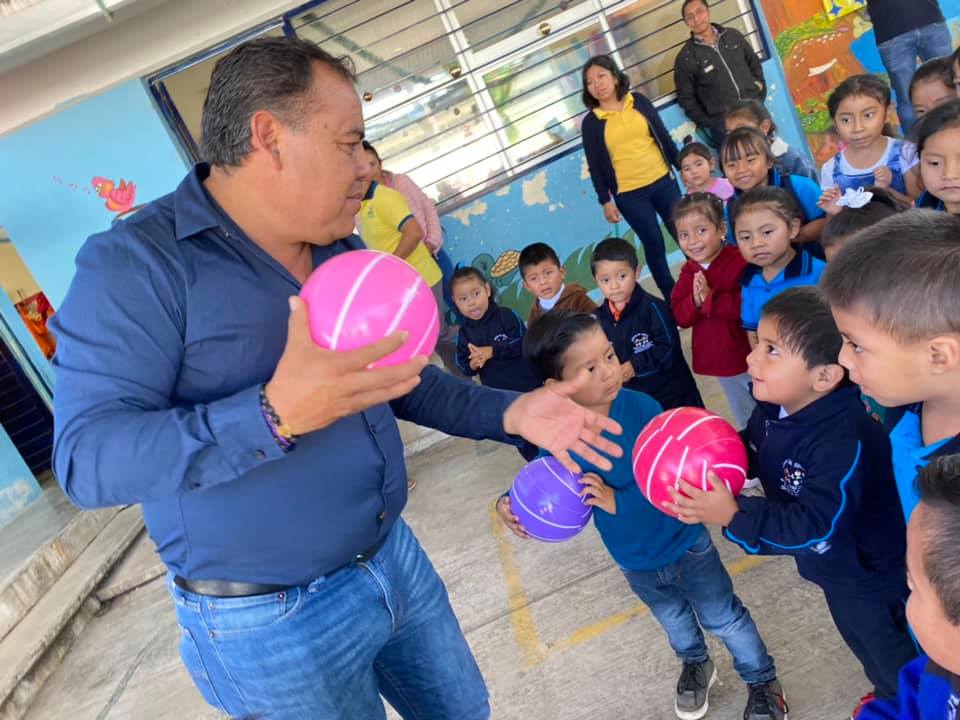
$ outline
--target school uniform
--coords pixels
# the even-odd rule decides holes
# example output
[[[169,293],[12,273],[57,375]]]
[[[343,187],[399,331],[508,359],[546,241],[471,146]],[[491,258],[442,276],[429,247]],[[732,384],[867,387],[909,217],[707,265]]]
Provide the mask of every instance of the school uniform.
[[[918,471],[936,457],[960,453],[960,435],[943,439],[930,445],[924,445],[921,425],[922,403],[887,410],[886,421],[893,453],[893,466],[899,497],[905,518],[907,522],[920,499],[914,482]]]
[[[523,340],[526,330],[521,320],[513,310],[499,306],[492,300],[481,319],[474,320],[460,316],[460,327],[457,338],[457,365],[461,372],[470,376],[478,374],[483,385],[521,392],[527,392],[541,386],[542,382],[531,363],[523,357],[522,350]],[[493,356],[478,371],[469,367],[469,344],[479,347],[492,347]]]
[[[764,305],[771,299],[786,290],[793,287],[816,285],[826,265],[822,260],[814,257],[804,248],[795,246],[796,255],[776,277],[769,281],[764,279],[761,267],[748,263],[741,277],[741,318],[743,329],[756,332]]]
[[[691,372],[683,355],[676,323],[667,303],[651,295],[637,284],[631,297],[621,312],[616,313],[607,301],[596,310],[596,316],[613,345],[620,363],[630,362],[636,374],[624,387],[650,395],[666,409],[684,406],[703,407],[703,403]]]
[[[906,526],[897,508],[897,496],[890,459],[890,445],[882,427],[867,415],[860,401],[858,388],[851,385],[840,388],[788,416],[779,406],[759,402],[746,431],[753,474],[761,479],[765,497],[738,497],[739,510],[723,534],[750,554],[793,555],[800,575],[822,589],[838,631],[861,662],[879,697],[895,696],[899,669],[918,654],[907,628],[904,603],[908,594],[905,579]]]
[[[903,668],[900,674],[898,692],[896,698],[871,702],[862,709],[857,720],[958,720],[960,716],[960,678],[937,665],[926,656],[920,656]]]

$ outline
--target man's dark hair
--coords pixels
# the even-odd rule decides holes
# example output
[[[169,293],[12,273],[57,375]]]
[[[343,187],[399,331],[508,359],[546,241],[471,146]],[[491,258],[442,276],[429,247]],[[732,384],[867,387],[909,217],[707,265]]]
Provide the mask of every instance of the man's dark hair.
[[[849,238],[856,233],[904,210],[904,209],[888,191],[882,188],[873,186],[866,188],[873,196],[867,204],[859,208],[849,207],[843,207],[838,214],[830,216],[824,226],[820,242],[823,248],[831,247]]]
[[[379,154],[375,148],[371,143],[366,140],[362,140],[362,146],[365,151],[371,153],[375,157],[378,162],[382,164],[382,161]]]
[[[548,245],[544,243],[538,242],[527,246],[521,251],[518,262],[521,277],[525,276],[527,268],[545,261],[551,261],[559,268],[561,265],[559,258],[554,250]]]
[[[593,67],[600,67],[610,72],[615,80],[616,93],[618,100],[622,100],[630,89],[630,81],[625,72],[621,70],[614,59],[608,55],[599,55],[590,58],[582,68],[582,101],[585,107],[589,109],[599,107],[599,102],[587,91],[587,71]]]
[[[625,240],[618,237],[611,237],[603,240],[596,245],[591,257],[590,266],[592,275],[596,274],[596,264],[604,261],[621,262],[626,262],[635,272],[639,266],[639,261],[635,247]]]
[[[312,85],[315,63],[321,63],[352,84],[354,78],[352,64],[348,58],[336,58],[309,41],[286,37],[261,37],[241,44],[219,59],[214,67],[202,114],[200,151],[204,160],[214,166],[235,167],[240,165],[251,150],[251,118],[257,111],[266,110],[276,115],[286,124],[294,128],[301,128],[311,110],[308,95]]]
[[[792,352],[801,356],[809,369],[822,365],[837,364],[843,341],[829,307],[816,288],[811,285],[786,290],[768,301],[762,309],[762,318],[776,319],[779,341]]]
[[[707,0],[684,0],[681,9],[681,18],[685,20],[685,13],[688,6],[696,2],[701,3],[704,7],[709,9],[709,5]]]
[[[936,458],[920,471],[916,481],[921,501],[930,512],[930,524],[925,533],[926,549],[923,555],[924,571],[939,599],[947,619],[954,625],[960,625],[960,564],[957,560],[957,549],[960,545],[960,455],[953,454]]]
[[[826,299],[833,307],[844,311],[858,309],[874,327],[902,343],[918,342],[943,333],[960,334],[960,250],[960,219],[949,213],[920,209],[912,209],[890,217],[859,232],[826,267],[820,285]]]
[[[563,356],[576,341],[586,333],[602,328],[598,320],[589,314],[555,308],[549,311],[532,323],[523,339],[523,354],[533,365],[543,380],[552,379],[561,380],[563,371]]]

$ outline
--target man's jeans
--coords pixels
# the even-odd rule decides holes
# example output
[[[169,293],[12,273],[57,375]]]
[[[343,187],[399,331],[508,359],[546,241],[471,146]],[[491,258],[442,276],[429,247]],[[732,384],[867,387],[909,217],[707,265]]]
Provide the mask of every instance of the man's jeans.
[[[945,23],[933,23],[899,35],[880,44],[878,48],[882,61],[888,72],[892,87],[896,95],[897,111],[903,132],[909,131],[915,119],[910,101],[909,92],[910,83],[917,66],[917,57],[923,61],[951,54],[953,50],[950,32]]]
[[[487,720],[490,712],[485,684],[451,608],[444,585],[409,528],[399,519],[378,554],[369,562],[353,564],[304,586],[277,593],[243,598],[218,598],[195,595],[169,583],[180,625],[180,654],[194,681],[207,702],[234,717],[279,720],[375,720],[386,716],[380,693],[405,718],[437,720]]]
[[[733,657],[735,669],[746,684],[766,683],[776,677],[775,661],[768,653],[749,612],[734,593],[732,582],[706,529],[701,537],[680,559],[658,570],[640,572],[621,569],[631,588],[649,608],[666,632],[671,646],[681,660],[690,663],[701,663],[709,657],[701,627],[722,640]]]

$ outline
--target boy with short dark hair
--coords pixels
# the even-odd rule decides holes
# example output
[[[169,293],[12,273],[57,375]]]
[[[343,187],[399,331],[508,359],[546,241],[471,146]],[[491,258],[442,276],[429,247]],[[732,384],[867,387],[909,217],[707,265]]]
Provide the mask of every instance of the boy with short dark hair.
[[[554,308],[558,308],[578,312],[593,313],[597,306],[588,296],[585,288],[575,283],[566,284],[564,280],[566,272],[554,250],[545,243],[538,242],[527,246],[520,253],[518,264],[524,287],[537,298],[529,313],[527,324],[531,325],[546,312]]]
[[[827,266],[821,286],[845,341],[838,360],[865,394],[889,409],[886,419],[892,446],[894,472],[904,514],[908,520],[919,498],[914,483],[918,469],[936,457],[960,452],[960,252],[960,219],[950,214],[927,210],[909,210],[861,230]]]
[[[895,697],[899,669],[918,654],[905,621],[905,528],[898,508],[887,439],[881,426],[868,417],[859,399],[858,389],[849,383],[837,360],[842,340],[826,303],[812,286],[786,290],[764,305],[758,329],[759,343],[747,358],[757,405],[746,431],[752,461],[750,474],[760,477],[765,497],[734,497],[723,483],[714,482],[714,491],[698,491],[683,482],[672,506],[684,521],[723,525],[725,536],[751,554],[793,555],[801,576],[821,587],[838,631],[863,667],[879,698]]]
[[[960,706],[960,573],[957,562],[957,549],[960,545],[960,455],[938,457],[920,471],[917,481],[920,501],[909,522],[907,562],[911,592],[907,605],[907,617],[925,654],[904,667],[900,675],[898,697],[894,700],[873,702],[865,707],[857,720],[957,720]]]
[[[709,690],[717,678],[701,629],[706,629],[724,641],[750,693],[743,720],[785,720],[787,708],[773,662],[750,615],[733,590],[732,582],[705,527],[686,525],[654,508],[642,495],[634,479],[631,459],[626,452],[607,473],[582,461],[585,503],[594,507],[593,518],[600,536],[633,590],[649,608],[666,633],[672,648],[684,663],[677,686],[674,711],[681,720],[696,720],[707,714]],[[524,340],[524,352],[548,383],[572,378],[584,369],[589,371],[589,381],[570,399],[586,408],[618,421],[626,438],[635,438],[650,420],[662,411],[657,402],[647,395],[622,388],[620,364],[608,338],[594,316],[560,311],[549,312],[530,328]],[[497,511],[515,534],[525,537],[525,533],[510,509],[507,493],[498,500]]]
[[[636,248],[622,238],[608,238],[597,244],[591,259],[591,270],[605,301],[596,311],[596,315],[613,346],[621,363],[622,380],[627,388],[648,394],[658,401],[664,409],[686,406],[703,407],[703,402],[690,369],[683,355],[676,322],[667,303],[646,292],[638,283],[640,268]]]

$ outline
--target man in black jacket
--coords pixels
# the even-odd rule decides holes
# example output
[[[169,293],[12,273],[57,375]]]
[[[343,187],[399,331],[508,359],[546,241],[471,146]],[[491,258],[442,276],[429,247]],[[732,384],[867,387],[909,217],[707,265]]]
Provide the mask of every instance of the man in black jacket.
[[[685,0],[682,7],[683,20],[691,30],[691,36],[678,53],[674,67],[675,82],[678,102],[690,119],[709,134],[718,147],[725,134],[724,117],[728,109],[739,100],[753,99],[764,102],[766,87],[760,60],[751,45],[739,31],[713,24],[710,18],[708,0]]]

